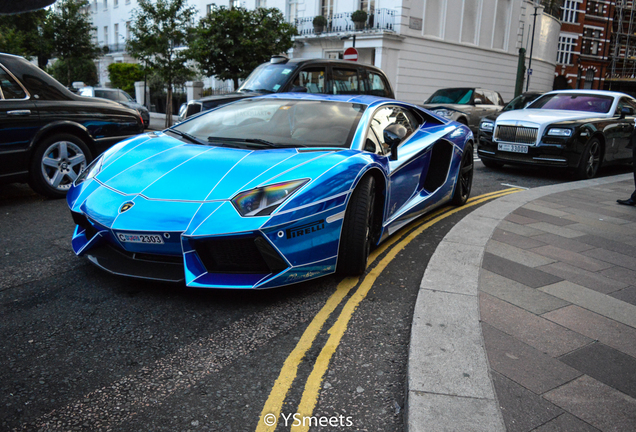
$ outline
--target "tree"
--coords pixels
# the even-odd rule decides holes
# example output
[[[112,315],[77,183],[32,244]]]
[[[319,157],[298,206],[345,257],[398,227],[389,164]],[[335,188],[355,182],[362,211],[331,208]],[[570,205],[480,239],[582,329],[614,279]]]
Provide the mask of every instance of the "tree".
[[[90,59],[85,58],[83,59],[76,59],[71,62],[71,69],[70,74],[74,82],[75,81],[81,81],[90,86],[94,86],[98,83],[97,70],[95,63]],[[62,82],[67,79],[69,73],[68,66],[68,62],[63,60],[57,60],[47,71],[56,79]]]
[[[201,19],[194,30],[188,54],[190,58],[198,62],[202,71],[209,76],[215,76],[223,80],[232,79],[236,90],[239,78],[246,78],[252,70],[262,63],[268,60],[272,55],[284,53],[291,48],[293,44],[292,37],[298,34],[294,25],[285,22],[283,14],[277,8],[249,10],[240,7],[231,9],[224,7],[215,7],[207,16]]]
[[[192,26],[191,22],[196,12],[196,8],[187,6],[186,0],[139,0],[139,8],[135,9],[133,21],[130,28],[130,38],[127,44],[127,52],[143,62],[145,66],[155,71],[164,81],[167,87],[166,118],[165,127],[172,126],[172,85],[182,77],[192,74],[192,70],[186,63],[187,59],[184,47],[187,43]]]
[[[143,80],[144,76],[144,70],[140,65],[132,63],[111,63],[108,67],[110,81],[113,87],[122,89],[133,96],[135,90],[134,86],[134,82]]]
[[[51,36],[54,52],[59,60],[70,66],[66,68],[67,70],[67,86],[70,86],[73,80],[72,71],[75,70],[73,63],[79,63],[87,59],[92,60],[96,58],[101,52],[100,48],[92,40],[93,27],[89,16],[84,8],[89,4],[87,0],[58,0],[56,11],[51,16],[49,21],[52,32]]]
[[[39,10],[39,11],[23,13],[17,15],[5,16],[0,16],[0,52],[4,52],[13,54],[23,56],[29,59],[37,57],[39,67],[44,68],[49,60],[52,56],[53,48],[50,37],[52,33],[49,23],[50,12],[47,10]]]

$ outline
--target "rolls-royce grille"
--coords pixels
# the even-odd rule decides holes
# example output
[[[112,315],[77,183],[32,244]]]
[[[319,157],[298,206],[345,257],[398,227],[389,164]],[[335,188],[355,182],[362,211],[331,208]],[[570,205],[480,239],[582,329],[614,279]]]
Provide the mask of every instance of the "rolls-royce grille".
[[[537,128],[510,126],[504,126],[502,125],[497,127],[495,136],[496,140],[515,143],[534,144],[536,141],[538,130]]]

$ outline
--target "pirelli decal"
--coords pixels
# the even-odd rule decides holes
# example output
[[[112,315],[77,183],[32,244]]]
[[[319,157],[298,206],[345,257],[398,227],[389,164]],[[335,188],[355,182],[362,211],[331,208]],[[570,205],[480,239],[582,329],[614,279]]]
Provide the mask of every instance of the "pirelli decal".
[[[325,228],[325,223],[324,219],[296,227],[295,228],[287,229],[286,232],[287,239],[290,239],[312,234]]]

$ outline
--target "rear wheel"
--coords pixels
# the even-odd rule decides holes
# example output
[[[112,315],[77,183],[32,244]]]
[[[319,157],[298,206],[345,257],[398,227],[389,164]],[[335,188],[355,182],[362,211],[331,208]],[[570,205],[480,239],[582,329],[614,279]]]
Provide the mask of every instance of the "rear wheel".
[[[472,184],[474,168],[473,157],[473,149],[472,144],[469,143],[465,146],[460,166],[454,194],[451,202],[455,205],[460,206],[466,203],[470,195]]]
[[[37,146],[33,155],[30,168],[30,177],[29,184],[39,194],[52,198],[60,198],[64,197],[74,181],[91,160],[91,154],[86,144],[76,136],[68,134],[56,134],[42,140]]]
[[[596,138],[592,138],[588,142],[582,155],[581,160],[575,174],[577,179],[590,179],[596,176],[597,173],[602,161],[602,149],[600,141]]]
[[[371,175],[362,179],[353,193],[345,214],[340,241],[337,270],[340,274],[349,275],[360,275],[364,273],[372,243],[373,235],[372,230],[374,226],[375,186],[375,180]]]

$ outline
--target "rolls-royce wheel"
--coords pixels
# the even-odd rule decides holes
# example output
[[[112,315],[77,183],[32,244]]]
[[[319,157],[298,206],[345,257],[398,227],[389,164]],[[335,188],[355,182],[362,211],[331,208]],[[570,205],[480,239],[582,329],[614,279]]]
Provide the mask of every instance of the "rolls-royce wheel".
[[[602,162],[602,149],[600,141],[596,138],[592,138],[588,142],[584,150],[578,167],[575,174],[577,179],[590,179],[595,177]]]
[[[375,179],[370,175],[363,178],[354,191],[345,214],[340,240],[337,269],[338,273],[351,276],[360,275],[365,271],[373,237],[375,194]]]
[[[76,178],[92,159],[90,151],[85,143],[76,136],[69,134],[55,134],[44,139],[38,144],[32,157],[29,176],[29,184],[39,194],[52,198],[63,198]]]
[[[502,167],[503,167],[504,164],[499,162],[493,161],[488,159],[480,158],[481,162],[488,168],[494,169],[498,169]]]
[[[466,203],[470,195],[472,184],[474,168],[473,157],[473,149],[472,144],[469,143],[465,146],[456,182],[455,191],[451,202],[454,205],[460,206]]]

